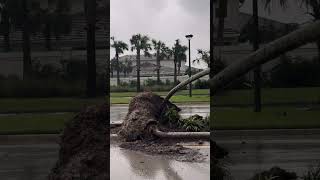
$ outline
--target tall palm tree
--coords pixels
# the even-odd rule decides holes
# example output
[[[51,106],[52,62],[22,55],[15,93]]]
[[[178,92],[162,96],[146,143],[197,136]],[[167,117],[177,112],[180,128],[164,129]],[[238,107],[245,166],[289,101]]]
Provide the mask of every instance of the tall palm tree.
[[[113,71],[117,69],[117,62],[116,58],[112,58],[110,62],[110,68],[111,78],[115,77],[114,76],[113,72],[115,72]]]
[[[111,39],[113,42],[111,45],[111,47],[115,49],[116,66],[117,76],[117,84],[120,85],[120,76],[119,72],[120,70],[119,59],[119,55],[124,53],[125,50],[128,50],[128,46],[125,42],[121,41],[116,41],[114,37],[111,37]]]
[[[132,72],[133,68],[132,63],[132,61],[129,61],[127,58],[124,63],[124,72],[123,70],[124,74],[124,77],[127,77],[128,74]]]
[[[1,8],[1,16],[4,17],[4,21],[2,22],[4,26],[5,46],[6,51],[10,50],[10,41],[9,36],[10,30],[10,26],[13,26],[17,28],[22,30],[22,37],[23,59],[23,79],[30,79],[32,74],[31,53],[31,45],[30,38],[31,34],[38,30],[40,26],[39,22],[40,16],[40,2],[33,0],[0,0]]]
[[[164,42],[155,40],[155,39],[152,40],[153,48],[156,52],[156,56],[157,68],[156,67],[157,75],[157,82],[159,86],[161,81],[160,78],[160,70],[161,66],[160,61],[164,59],[165,58],[169,58],[169,53],[168,48],[165,44]]]
[[[213,0],[213,3],[217,4],[218,2],[218,12],[216,14],[218,18],[217,36],[217,39],[218,41],[223,43],[224,34],[224,30],[225,18],[227,15],[227,10],[228,0]]]
[[[4,52],[9,52],[10,50],[10,26],[11,28],[10,19],[10,14],[8,6],[8,0],[1,0],[0,3],[0,13],[1,17],[0,28],[1,33],[4,37]]]
[[[181,74],[180,73],[181,62],[186,60],[186,54],[185,54],[188,49],[188,47],[184,46],[181,45],[179,39],[177,39],[176,42],[172,48],[167,50],[169,58],[170,56],[172,57],[173,55],[174,67],[174,84],[177,84],[177,76]]]
[[[176,56],[178,65],[176,66],[178,66],[177,69],[178,67],[177,71],[178,75],[181,75],[180,71],[182,63],[183,62],[187,60],[186,51],[187,53],[188,48],[189,47],[185,46],[178,44],[176,54],[177,52]]]
[[[72,29],[71,10],[71,5],[70,0],[48,0],[48,8],[43,10],[42,14],[43,18],[43,20],[42,24],[44,25],[42,31],[43,35],[45,38],[45,46],[47,50],[51,50],[52,49],[51,44],[51,39],[53,35],[55,36],[56,40],[57,41],[58,41],[61,35],[65,35],[70,34]]]
[[[95,38],[96,18],[96,0],[84,0],[84,7],[86,18],[87,28],[86,26],[87,32],[87,62],[88,70],[86,86],[87,86],[86,93],[87,97],[95,97],[96,95],[96,67]]]
[[[177,66],[178,60],[177,55],[178,53],[179,39],[177,39],[175,44],[174,45],[174,46],[170,52],[171,56],[173,56],[174,66],[174,83],[176,86],[177,82]]]
[[[141,91],[140,82],[140,59],[141,51],[143,51],[145,56],[150,56],[149,50],[151,50],[151,45],[149,42],[150,40],[148,36],[139,34],[136,34],[135,36],[134,34],[130,40],[131,46],[132,44],[131,51],[132,51],[136,50],[137,56],[136,60],[137,78],[137,92],[139,92]]]
[[[261,66],[257,66],[254,70],[254,112],[261,112]],[[256,51],[259,49],[259,25],[258,6],[258,0],[253,0],[252,6],[253,12],[253,50]]]

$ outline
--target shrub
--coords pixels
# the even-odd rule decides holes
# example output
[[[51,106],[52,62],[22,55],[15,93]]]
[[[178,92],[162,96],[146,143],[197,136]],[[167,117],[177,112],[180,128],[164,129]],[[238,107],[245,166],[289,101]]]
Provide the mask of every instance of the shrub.
[[[310,167],[309,169],[302,177],[303,180],[320,180],[320,163],[319,165],[314,167]]]
[[[210,124],[209,118],[204,118],[201,116],[197,114],[185,119],[180,119],[179,124],[178,122],[179,126],[180,127],[186,130],[187,131],[195,132],[204,131],[209,131],[210,127],[209,126],[209,122]]]
[[[165,124],[168,123],[170,127],[177,127],[178,125],[178,123],[181,118],[179,113],[176,109],[172,107],[173,108],[169,108],[164,115],[163,119],[162,119],[161,123]]]
[[[197,89],[208,89],[209,88],[209,84],[207,80],[202,80],[200,79],[196,81],[194,85],[194,88]]]

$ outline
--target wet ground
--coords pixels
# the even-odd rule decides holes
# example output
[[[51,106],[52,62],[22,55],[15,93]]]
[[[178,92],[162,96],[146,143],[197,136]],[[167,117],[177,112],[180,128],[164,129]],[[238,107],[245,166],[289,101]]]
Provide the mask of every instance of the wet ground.
[[[141,152],[124,149],[119,147],[118,141],[112,138],[110,152],[111,162],[111,179],[146,180],[192,180],[197,179],[206,180],[210,180],[210,164],[209,159],[210,147],[207,143],[201,146],[190,143],[184,145],[197,150],[206,157],[204,161],[196,163],[194,162],[183,162],[174,160],[174,158],[163,155],[151,155]],[[178,105],[182,110],[180,114],[183,117],[188,117],[191,115],[198,114],[204,116],[204,117],[209,115],[209,105]],[[117,105],[115,106],[111,106],[111,122],[121,122],[127,113],[128,107],[127,105]]]
[[[295,172],[299,175],[302,175],[310,165],[316,165],[320,163],[320,129],[315,129],[313,130],[273,130],[251,131],[215,131],[213,137],[219,145],[225,148],[230,152],[229,157],[226,162],[234,179],[241,180],[246,180],[253,176],[253,174],[265,170],[267,170],[274,166],[278,166],[284,169]]]
[[[58,144],[26,144],[24,145],[0,145],[0,179],[3,180],[44,180],[53,166],[57,159],[58,155]]]
[[[165,156],[153,155],[148,155],[144,153],[122,149],[115,143],[111,143],[111,150],[110,154],[111,160],[111,179],[146,180],[195,180],[193,179],[210,180],[210,167],[209,156],[207,156],[207,159],[200,163],[187,162],[183,162],[177,161]],[[190,145],[189,148],[194,148],[199,150],[203,154],[209,155],[210,151],[209,145],[197,146]]]
[[[24,136],[14,137],[0,136],[0,180],[45,180],[49,172],[54,165],[57,159],[59,146],[56,142],[57,137],[55,137],[37,139],[39,138],[31,136],[26,137]],[[111,146],[111,179],[120,179],[143,180],[149,179],[162,180],[199,179],[204,180],[209,179],[209,157],[204,161],[200,163],[181,162],[173,160],[167,157],[161,156],[153,156],[138,152],[121,149],[116,144],[112,143]],[[201,105],[191,106],[179,105],[183,109],[182,116],[188,116],[197,113],[206,117],[209,113],[209,105]],[[127,106],[111,106],[111,121],[119,121],[127,114]],[[193,148],[199,149],[204,154],[209,154],[209,145],[197,146],[188,144]],[[29,140],[24,140],[25,137]]]

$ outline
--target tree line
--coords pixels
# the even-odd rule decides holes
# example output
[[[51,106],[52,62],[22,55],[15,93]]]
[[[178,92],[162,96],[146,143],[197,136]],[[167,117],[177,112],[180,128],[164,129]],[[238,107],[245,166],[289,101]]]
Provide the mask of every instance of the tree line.
[[[141,64],[140,60],[142,52],[144,56],[150,57],[153,55],[149,52],[153,50],[155,51],[154,55],[156,58],[156,62],[157,82],[160,86],[161,82],[160,77],[161,61],[167,59],[173,58],[174,66],[174,84],[177,84],[177,75],[180,74],[181,64],[184,61],[186,61],[186,52],[188,49],[188,47],[180,44],[180,40],[178,38],[175,42],[174,46],[170,48],[165,43],[160,40],[152,39],[146,35],[136,34],[131,37],[130,42],[131,46],[130,50],[136,52],[136,60],[137,82],[137,92],[141,92],[140,79]],[[119,73],[122,71],[126,71],[126,73],[130,73],[133,69],[130,64],[126,63],[129,61],[123,62],[125,63],[119,62],[119,56],[125,52],[129,50],[129,45],[124,42],[120,40],[117,40],[113,37],[111,37],[112,42],[111,47],[115,49],[115,58],[111,62],[111,70],[115,69],[117,73],[117,84],[120,85],[120,77]]]
[[[45,40],[44,44],[48,51],[52,49],[51,40],[53,36],[57,41],[63,35],[69,34],[71,31],[71,13],[72,3],[68,0],[47,0],[48,6],[42,9],[40,1],[34,0],[0,0],[0,14],[1,18],[0,25],[0,34],[3,36],[4,52],[7,52],[11,51],[10,36],[12,29],[21,31],[22,33],[21,37],[22,41],[23,61],[23,79],[28,80],[32,79],[31,44],[30,36],[40,32]],[[87,33],[86,47],[87,51],[87,88],[86,93],[88,97],[92,97],[96,96],[96,79],[95,34],[97,19],[97,9],[99,0],[83,0],[84,14],[86,22],[84,29]]]

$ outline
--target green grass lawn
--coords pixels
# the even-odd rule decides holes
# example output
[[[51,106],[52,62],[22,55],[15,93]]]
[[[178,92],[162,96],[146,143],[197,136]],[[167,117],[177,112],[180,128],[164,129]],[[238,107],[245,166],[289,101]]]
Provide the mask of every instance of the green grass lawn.
[[[262,90],[263,104],[287,104],[280,107],[263,106],[263,111],[260,113],[253,113],[251,107],[243,108],[217,108],[214,112],[214,119],[210,126],[215,129],[257,129],[280,128],[320,128],[320,109],[307,111],[302,109],[298,109],[290,105],[291,103],[312,104],[320,103],[320,87],[318,88],[265,89]],[[77,98],[25,98],[21,99],[7,98],[1,98],[0,101],[0,134],[21,134],[44,133],[57,133],[63,128],[64,122],[70,119],[75,114],[72,112],[77,112],[83,107],[87,105],[99,104],[106,101],[105,96],[93,99]],[[245,105],[252,104],[252,90],[235,90],[222,93],[214,97],[215,104],[220,105]],[[187,89],[179,92],[170,100],[175,103],[209,103],[210,99],[209,90],[193,90],[193,95],[190,99]],[[127,104],[136,93],[132,92],[126,92],[124,93],[111,93],[110,100],[112,104]],[[17,113],[35,112],[35,114],[11,115],[1,115],[5,113]],[[48,115],[48,112],[68,112],[70,113],[56,114],[52,113]],[[168,92],[155,92],[164,97]]]
[[[74,115],[74,113],[64,113],[62,114],[34,114],[12,115],[9,116],[5,115],[1,115],[0,118],[0,134],[44,134],[59,133],[63,129],[65,122],[71,119]]]
[[[78,98],[21,98],[17,99],[11,98],[4,98],[0,99],[0,113],[16,113],[16,112],[20,113],[25,112],[23,113],[30,112],[71,112],[78,111],[82,108],[88,105],[91,105],[103,103],[105,100],[104,96],[99,98],[92,99]]]
[[[306,110],[306,109],[290,107],[268,107],[263,109],[263,111],[259,113],[254,113],[252,108],[230,108],[216,109],[214,112],[213,118],[210,124],[212,129],[268,129],[291,128],[320,128],[320,111],[319,107],[316,109]]]
[[[187,90],[183,90],[176,93],[170,100],[175,103],[206,103],[210,102],[209,89],[196,89],[192,91],[192,97],[189,97],[189,91]],[[132,98],[133,97],[138,93],[135,92],[122,92],[118,93],[110,93],[111,97],[110,99],[112,104],[128,104]],[[163,97],[165,97],[166,96],[168,92],[153,92]]]

